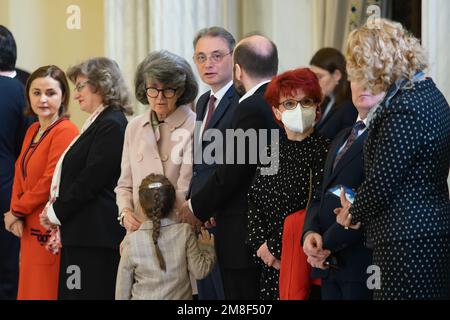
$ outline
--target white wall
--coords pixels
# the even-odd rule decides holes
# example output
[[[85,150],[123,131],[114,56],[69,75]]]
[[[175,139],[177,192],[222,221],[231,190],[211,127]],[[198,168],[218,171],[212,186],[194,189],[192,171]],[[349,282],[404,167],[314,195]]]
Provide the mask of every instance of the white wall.
[[[241,28],[243,35],[256,31],[262,33],[272,39],[278,48],[280,61],[279,71],[282,72],[286,70],[302,66],[307,66],[311,58],[315,51],[313,37],[313,4],[314,0],[242,0],[242,15],[249,18],[244,19]]]

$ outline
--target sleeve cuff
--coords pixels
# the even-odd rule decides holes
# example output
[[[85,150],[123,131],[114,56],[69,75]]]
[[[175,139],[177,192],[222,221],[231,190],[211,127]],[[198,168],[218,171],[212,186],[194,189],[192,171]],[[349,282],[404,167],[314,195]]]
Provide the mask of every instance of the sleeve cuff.
[[[57,217],[55,212],[53,208],[53,205],[50,205],[47,209],[47,215],[50,222],[56,225],[61,226],[61,223]]]
[[[195,214],[192,206],[191,199],[189,199],[188,202],[189,209],[190,209],[193,214],[194,212],[194,216]]]

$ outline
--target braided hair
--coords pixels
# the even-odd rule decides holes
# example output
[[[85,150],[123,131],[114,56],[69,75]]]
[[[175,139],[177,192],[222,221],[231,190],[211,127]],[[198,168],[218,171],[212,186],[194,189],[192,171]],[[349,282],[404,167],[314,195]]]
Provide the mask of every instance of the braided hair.
[[[166,271],[166,267],[165,262],[158,244],[158,240],[160,233],[161,219],[167,217],[173,208],[176,196],[174,187],[165,176],[158,174],[151,174],[143,179],[139,188],[139,200],[143,210],[147,217],[151,220],[153,225],[151,237],[154,244],[156,253],[161,270]]]

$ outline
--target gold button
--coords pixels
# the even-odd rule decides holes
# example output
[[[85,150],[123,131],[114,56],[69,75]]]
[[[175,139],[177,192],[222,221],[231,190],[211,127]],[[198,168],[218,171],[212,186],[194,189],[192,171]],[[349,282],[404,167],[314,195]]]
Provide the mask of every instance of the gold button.
[[[164,163],[165,162],[168,160],[168,156],[167,155],[163,155],[162,157],[161,155],[161,159]]]

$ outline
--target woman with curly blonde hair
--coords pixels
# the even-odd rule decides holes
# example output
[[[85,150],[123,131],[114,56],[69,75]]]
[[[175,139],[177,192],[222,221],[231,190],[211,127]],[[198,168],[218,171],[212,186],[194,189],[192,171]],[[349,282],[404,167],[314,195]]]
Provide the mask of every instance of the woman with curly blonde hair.
[[[419,42],[398,23],[379,18],[375,23],[369,23],[350,33],[347,51],[348,71],[352,87],[354,104],[379,96],[381,102],[369,113],[368,136],[364,149],[364,163],[365,179],[358,191],[352,205],[341,195],[342,208],[336,209],[338,223],[348,229],[365,228],[366,244],[374,248],[373,263],[379,280],[374,282],[374,299],[445,299],[449,297],[450,253],[450,206],[447,181],[450,164],[450,109],[448,103],[433,81],[424,74],[427,64],[424,51]]]

